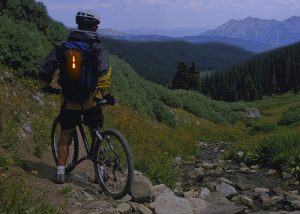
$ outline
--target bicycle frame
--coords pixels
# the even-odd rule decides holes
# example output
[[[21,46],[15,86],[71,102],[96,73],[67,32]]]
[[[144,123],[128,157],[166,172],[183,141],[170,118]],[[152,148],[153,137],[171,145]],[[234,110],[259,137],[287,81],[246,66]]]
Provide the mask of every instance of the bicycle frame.
[[[94,151],[96,140],[93,140],[91,145],[90,147],[84,130],[83,125],[81,122],[78,126],[78,127],[81,137],[82,138],[86,153],[86,155],[80,158],[77,162],[69,164],[70,169],[72,170],[78,165],[85,160],[89,159],[93,161],[94,163],[94,155],[95,155]],[[102,137],[98,130],[94,128],[93,131],[97,137],[100,141],[101,142],[103,138]]]

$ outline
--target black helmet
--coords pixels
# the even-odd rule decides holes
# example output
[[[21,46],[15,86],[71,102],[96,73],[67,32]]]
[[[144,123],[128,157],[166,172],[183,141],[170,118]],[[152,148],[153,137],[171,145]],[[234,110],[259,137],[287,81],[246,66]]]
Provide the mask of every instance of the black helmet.
[[[87,10],[80,10],[82,11],[78,11],[76,15],[76,23],[80,26],[92,26],[99,25],[100,23],[100,19],[97,13],[93,11]]]

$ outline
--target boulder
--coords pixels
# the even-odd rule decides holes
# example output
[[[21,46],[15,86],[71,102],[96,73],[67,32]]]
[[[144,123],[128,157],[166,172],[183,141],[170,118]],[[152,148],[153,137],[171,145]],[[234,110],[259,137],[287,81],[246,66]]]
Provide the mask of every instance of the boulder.
[[[224,183],[222,183],[218,185],[217,184],[216,191],[219,192],[220,192],[224,194],[226,198],[227,197],[229,198],[237,195],[238,195],[238,193],[236,189],[230,185],[226,183],[222,182]]]
[[[160,195],[164,193],[172,193],[174,194],[166,185],[162,184],[158,185],[156,185],[152,188],[152,192],[154,197],[158,197]]]
[[[300,195],[298,193],[294,192],[290,191],[292,192],[288,192],[286,199],[287,202],[290,203],[290,204],[294,209],[299,210],[300,210]]]
[[[271,191],[267,188],[255,188],[254,191],[255,192],[259,194],[262,193],[267,193]]]
[[[138,172],[136,173],[135,173],[131,190],[131,195],[134,201],[138,203],[140,203],[151,202],[153,198],[153,194],[152,190],[153,186],[150,180],[142,175],[142,174]]]
[[[156,197],[154,202],[150,204],[151,208],[158,214],[194,214],[192,204],[186,199],[175,196],[173,192],[162,192],[164,193],[160,194]]]
[[[201,192],[200,192],[199,196],[201,199],[205,199],[205,198],[209,197],[209,196],[211,192],[206,186],[205,188],[201,188]]]
[[[261,116],[260,111],[256,108],[248,108],[246,113],[245,113],[244,117],[249,118],[260,118]]]
[[[142,204],[141,203],[138,207],[138,213],[141,214],[152,214],[153,212],[148,208]]]
[[[244,195],[240,195],[236,197],[236,202],[239,204],[244,205],[248,207],[253,207],[254,205],[254,201],[250,198]]]
[[[127,203],[122,203],[118,205],[117,208],[118,212],[121,214],[127,214],[131,213],[132,209],[130,205]]]

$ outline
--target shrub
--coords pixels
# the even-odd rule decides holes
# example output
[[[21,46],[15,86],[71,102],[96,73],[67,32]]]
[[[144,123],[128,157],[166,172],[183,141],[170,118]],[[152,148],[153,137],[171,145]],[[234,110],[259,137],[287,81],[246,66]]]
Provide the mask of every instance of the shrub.
[[[0,62],[16,70],[19,75],[24,75],[33,77],[37,77],[37,69],[42,60],[45,56],[46,52],[50,50],[50,44],[44,36],[37,30],[35,25],[31,23],[22,22],[16,23],[10,18],[4,15],[0,17],[0,21],[1,25],[0,30]]]
[[[281,168],[281,169],[285,168],[290,169],[290,167],[300,166],[300,160],[299,156],[300,148],[300,134],[286,128],[283,128],[263,138],[259,143],[261,150],[261,155],[265,163],[275,168]]]

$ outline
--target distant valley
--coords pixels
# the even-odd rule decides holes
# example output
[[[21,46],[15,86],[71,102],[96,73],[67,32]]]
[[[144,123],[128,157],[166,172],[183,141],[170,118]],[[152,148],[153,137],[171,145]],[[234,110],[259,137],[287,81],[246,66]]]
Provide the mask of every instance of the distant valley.
[[[172,80],[176,72],[178,62],[184,62],[188,63],[195,62],[197,69],[202,71],[207,70],[225,69],[232,66],[233,64],[242,62],[254,56],[254,53],[242,49],[238,47],[219,43],[193,44],[181,41],[149,42],[141,42],[125,41],[108,38],[103,38],[103,43],[110,54],[116,55],[121,58],[126,60],[133,68],[137,73],[146,79],[165,85],[168,85]]]

